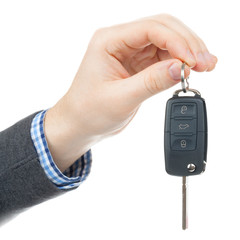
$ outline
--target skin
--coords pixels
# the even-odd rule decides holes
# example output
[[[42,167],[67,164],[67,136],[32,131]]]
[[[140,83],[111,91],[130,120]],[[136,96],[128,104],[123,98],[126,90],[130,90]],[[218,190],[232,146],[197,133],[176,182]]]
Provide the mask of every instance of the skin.
[[[156,94],[171,87],[179,82],[182,62],[186,62],[185,73],[186,78],[190,73],[190,69],[200,72],[213,70],[217,62],[217,58],[209,52],[204,42],[190,29],[175,17],[165,14],[160,14],[130,22],[97,30],[90,41],[89,45],[71,86],[63,97],[51,108],[46,112],[44,129],[50,151],[56,164],[62,172],[66,169],[95,144],[103,139],[119,133],[129,124],[137,112],[142,102]]]

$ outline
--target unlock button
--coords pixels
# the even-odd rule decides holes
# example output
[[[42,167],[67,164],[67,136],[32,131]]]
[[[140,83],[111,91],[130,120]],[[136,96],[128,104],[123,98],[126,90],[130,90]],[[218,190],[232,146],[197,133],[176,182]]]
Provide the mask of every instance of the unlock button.
[[[187,103],[177,103],[173,104],[171,112],[171,116],[174,117],[187,117],[191,116],[192,117],[196,117],[196,104],[194,103],[189,103],[185,102]]]

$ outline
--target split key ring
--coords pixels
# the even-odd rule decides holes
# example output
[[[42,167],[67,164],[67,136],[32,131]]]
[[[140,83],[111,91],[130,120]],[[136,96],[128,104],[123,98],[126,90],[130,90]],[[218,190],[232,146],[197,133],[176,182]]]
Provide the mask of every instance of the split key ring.
[[[185,76],[184,71],[186,63],[183,63],[181,67],[181,80],[182,90],[185,94],[189,89],[189,85],[188,80],[189,77],[188,76],[185,80]],[[186,88],[185,82],[186,80],[187,86]]]

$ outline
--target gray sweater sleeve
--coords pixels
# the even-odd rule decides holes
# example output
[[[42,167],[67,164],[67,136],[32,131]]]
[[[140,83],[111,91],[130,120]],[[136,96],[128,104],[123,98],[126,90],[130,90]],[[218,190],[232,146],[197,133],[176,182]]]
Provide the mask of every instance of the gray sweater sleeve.
[[[33,144],[30,133],[31,123],[34,117],[39,112],[37,112],[23,119],[0,133],[0,225],[15,216],[20,212],[32,206],[40,203],[46,200],[57,196],[69,190],[62,190],[56,187],[47,177],[39,162],[38,155]]]

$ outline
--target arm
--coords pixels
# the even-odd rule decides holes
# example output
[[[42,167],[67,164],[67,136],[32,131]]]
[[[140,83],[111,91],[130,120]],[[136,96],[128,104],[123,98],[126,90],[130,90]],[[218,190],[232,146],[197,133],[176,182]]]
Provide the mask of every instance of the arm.
[[[79,186],[81,182],[85,180],[90,171],[91,163],[91,151],[90,149],[75,160],[73,165],[69,167],[66,171],[62,172],[58,169],[50,152],[47,143],[44,132],[44,118],[46,110],[33,114],[23,119],[0,133],[0,225],[8,221],[21,212],[32,206],[62,194]]]
[[[0,223],[1,223],[18,213],[18,212],[52,197],[54,197],[64,192],[56,187],[46,176],[39,162],[38,155],[33,144],[30,133],[31,124],[34,117],[37,113],[34,113],[5,130],[0,133]]]
[[[129,23],[101,29],[96,32],[90,42],[87,51],[70,88],[64,96],[52,107],[46,112],[43,130],[53,160],[59,171],[63,172],[73,164],[96,143],[123,130],[131,122],[142,102],[156,94],[174,85],[180,81],[180,72],[182,60],[188,64],[185,75],[188,76],[191,68],[196,71],[211,71],[215,66],[217,58],[209,53],[205,45],[201,39],[176,18],[166,15],[159,15]],[[32,123],[38,113],[34,113],[0,133],[0,221],[7,215],[14,214],[24,209],[66,192],[66,189],[61,189],[48,175],[41,161],[41,153],[37,152],[30,132]]]

